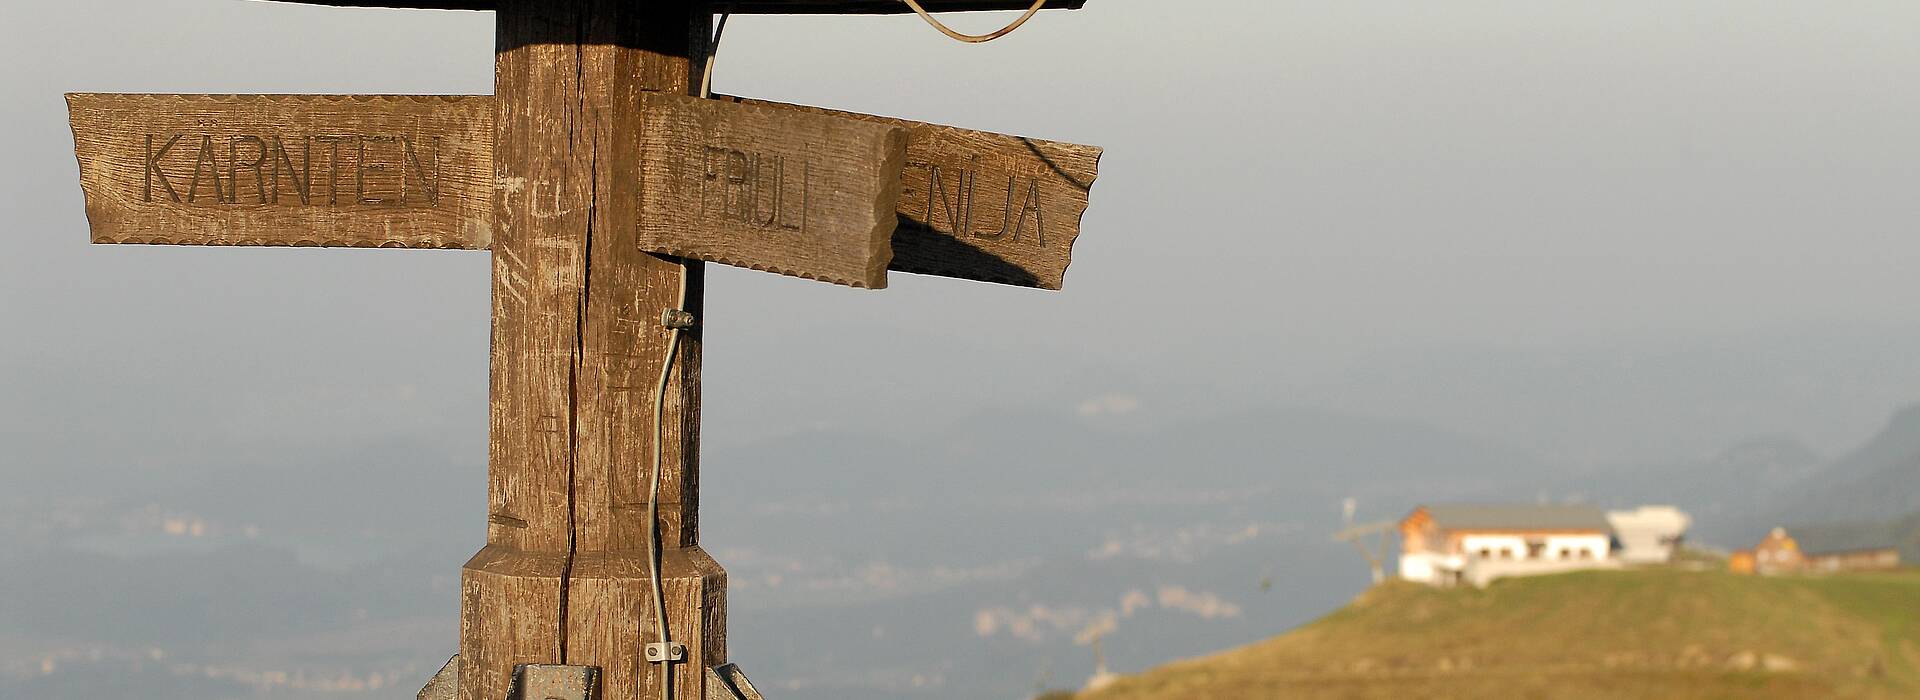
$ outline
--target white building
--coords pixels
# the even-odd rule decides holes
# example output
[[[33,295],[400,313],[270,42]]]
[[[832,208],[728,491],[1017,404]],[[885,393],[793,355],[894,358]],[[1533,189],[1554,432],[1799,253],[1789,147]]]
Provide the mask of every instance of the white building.
[[[1600,568],[1617,568],[1620,563],[1612,554],[1612,525],[1598,508],[1579,505],[1439,505],[1418,507],[1399,524],[1403,550],[1399,564],[1400,577],[1443,587],[1465,583],[1481,587],[1498,578]]]
[[[1632,511],[1611,511],[1606,514],[1619,547],[1617,555],[1624,563],[1633,564],[1669,563],[1691,524],[1691,519],[1686,513],[1670,506],[1643,506]]]

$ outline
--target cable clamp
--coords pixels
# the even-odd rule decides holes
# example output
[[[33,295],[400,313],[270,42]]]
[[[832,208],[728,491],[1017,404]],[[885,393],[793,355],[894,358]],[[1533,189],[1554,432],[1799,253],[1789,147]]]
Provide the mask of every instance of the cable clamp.
[[[677,642],[664,643],[656,642],[646,644],[644,653],[647,662],[659,664],[682,663],[686,661],[686,648],[684,644]]]
[[[693,313],[683,310],[670,308],[663,310],[660,322],[663,327],[674,330],[685,330],[694,328],[696,324],[696,319]]]

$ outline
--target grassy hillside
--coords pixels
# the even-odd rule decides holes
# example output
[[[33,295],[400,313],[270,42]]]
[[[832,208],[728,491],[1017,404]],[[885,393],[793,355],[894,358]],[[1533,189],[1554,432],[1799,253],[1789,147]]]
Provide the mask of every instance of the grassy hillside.
[[[1583,573],[1497,582],[1486,590],[1439,590],[1400,582],[1376,588],[1343,609],[1287,635],[1209,657],[1175,663],[1079,697],[1083,700],[1183,700],[1195,698],[1687,698],[1796,699],[1920,697],[1920,573],[1820,578],[1753,578],[1717,572],[1645,571]]]

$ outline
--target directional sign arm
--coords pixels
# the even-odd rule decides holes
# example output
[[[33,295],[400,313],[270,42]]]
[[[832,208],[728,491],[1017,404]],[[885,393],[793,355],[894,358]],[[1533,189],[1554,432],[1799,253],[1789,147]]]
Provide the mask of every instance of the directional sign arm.
[[[900,127],[831,115],[738,104],[663,93],[643,95],[640,248],[650,251],[870,289],[885,288],[906,149],[906,132]]]
[[[490,97],[431,96],[190,95],[71,94],[68,102],[93,242],[106,243],[487,249],[491,241],[492,143]]]
[[[1098,147],[1026,138],[894,118],[723,96],[723,100],[898,126],[908,131],[907,154],[892,249],[891,270],[1055,290],[1061,289],[1103,151]]]
[[[684,145],[713,135],[694,134],[693,124],[713,124],[756,148],[703,144],[696,158],[654,162],[650,178],[656,214],[669,199],[705,216],[760,221],[772,232],[810,222],[819,236],[744,234],[689,241],[688,233],[719,234],[723,228],[664,216],[641,239],[650,249],[866,287],[884,286],[881,269],[1060,290],[1103,153],[1099,148],[826,109],[727,97],[728,107],[663,94],[649,97],[671,133],[653,134]],[[492,240],[493,105],[489,96],[76,95],[68,98],[94,241],[104,243],[392,247],[487,249]],[[890,160],[888,148],[861,152],[855,145],[883,146],[888,129],[905,133],[905,161]],[[528,192],[536,207],[557,208],[556,192]],[[889,200],[896,216],[876,221],[865,210]],[[794,209],[804,202],[833,207],[808,215]],[[700,119],[670,119],[688,110],[716,112]],[[837,205],[833,192],[863,193]],[[692,184],[698,193],[673,192]]]

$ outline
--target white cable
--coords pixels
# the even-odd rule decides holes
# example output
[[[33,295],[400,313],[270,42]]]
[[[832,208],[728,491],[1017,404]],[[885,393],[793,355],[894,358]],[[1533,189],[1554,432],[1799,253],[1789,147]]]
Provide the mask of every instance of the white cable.
[[[655,393],[653,411],[652,467],[647,505],[648,529],[646,538],[656,636],[663,654],[660,677],[662,700],[672,700],[674,695],[672,672],[672,641],[667,622],[662,575],[662,552],[659,529],[659,493],[663,471],[664,413],[665,396],[684,330],[680,325],[669,326],[670,334]],[[721,15],[709,46],[699,88],[702,100],[710,97],[712,76],[720,42],[731,14],[731,9]],[[679,261],[678,289],[673,312],[684,313],[688,303],[690,267],[685,261]]]
[[[661,663],[662,700],[672,700],[674,695],[672,673],[672,642],[667,623],[662,575],[662,552],[659,529],[659,493],[663,468],[664,414],[665,397],[684,329],[676,325],[669,328],[670,333],[654,398],[653,416],[652,467],[647,505],[648,529],[647,540],[655,634],[664,657]],[[966,35],[953,30],[928,13],[916,0],[903,0],[919,15],[942,33],[956,40],[969,43],[982,43],[1002,37],[1018,29],[1042,9],[1047,0],[1039,0],[1021,17],[1002,29],[983,35]],[[699,96],[703,99],[710,98],[713,73],[721,40],[732,11],[721,14],[710,44],[699,86]],[[690,268],[683,260],[680,266],[678,293],[673,311],[683,313],[687,305]]]
[[[662,552],[659,529],[659,496],[663,467],[664,417],[665,397],[684,329],[676,325],[669,328],[670,333],[654,398],[653,416],[652,467],[647,505],[648,529],[647,540],[655,634],[664,657],[661,663],[662,700],[672,700],[674,695],[672,673],[672,642],[667,623],[662,575]],[[1043,8],[1047,0],[1037,0],[1025,14],[1002,29],[983,35],[969,35],[954,31],[929,13],[915,0],[903,0],[921,17],[944,34],[956,40],[968,43],[983,43],[1008,35],[1022,26]],[[721,40],[732,11],[720,15],[709,48],[699,86],[699,98],[710,99],[713,73]],[[692,269],[681,260],[677,298],[673,311],[684,313],[688,299],[688,278]]]
[[[987,34],[977,35],[965,34],[952,29],[929,13],[917,0],[902,0],[917,14],[937,30],[954,40],[966,43],[983,43],[1003,37],[1018,29],[1042,9],[1048,0],[1038,0],[1018,19],[999,30]]]
[[[669,327],[670,334],[655,394],[653,412],[652,468],[647,506],[648,522],[647,545],[656,638],[665,657],[661,663],[662,700],[672,700],[674,695],[672,673],[672,642],[667,623],[662,576],[662,555],[659,528],[659,493],[663,468],[664,414],[665,395],[669,387],[671,374],[684,331],[680,326]],[[1043,8],[1047,0],[1037,0],[1025,14],[1002,29],[983,35],[969,35],[955,31],[931,15],[915,0],[902,0],[921,17],[942,33],[958,41],[969,43],[983,43],[1006,36],[1022,26]],[[703,99],[710,98],[713,73],[721,40],[732,11],[721,14],[710,44],[699,86],[699,96]],[[682,260],[676,301],[673,311],[684,312],[688,301],[688,278],[692,269]]]
[[[673,692],[671,652],[672,643],[667,624],[664,596],[664,584],[661,577],[662,563],[659,528],[659,494],[663,461],[664,423],[663,419],[665,396],[683,332],[680,327],[672,327],[655,395],[653,411],[652,470],[648,500],[648,531],[647,540],[656,636],[662,650],[661,675],[663,700],[672,700]],[[687,302],[689,269],[685,263],[680,263],[679,287],[675,310],[684,311]]]
[[[709,46],[709,53],[704,65],[699,94],[702,99],[707,99],[711,97],[711,84],[719,46],[732,12],[730,9],[721,15],[718,21],[712,41]]]

